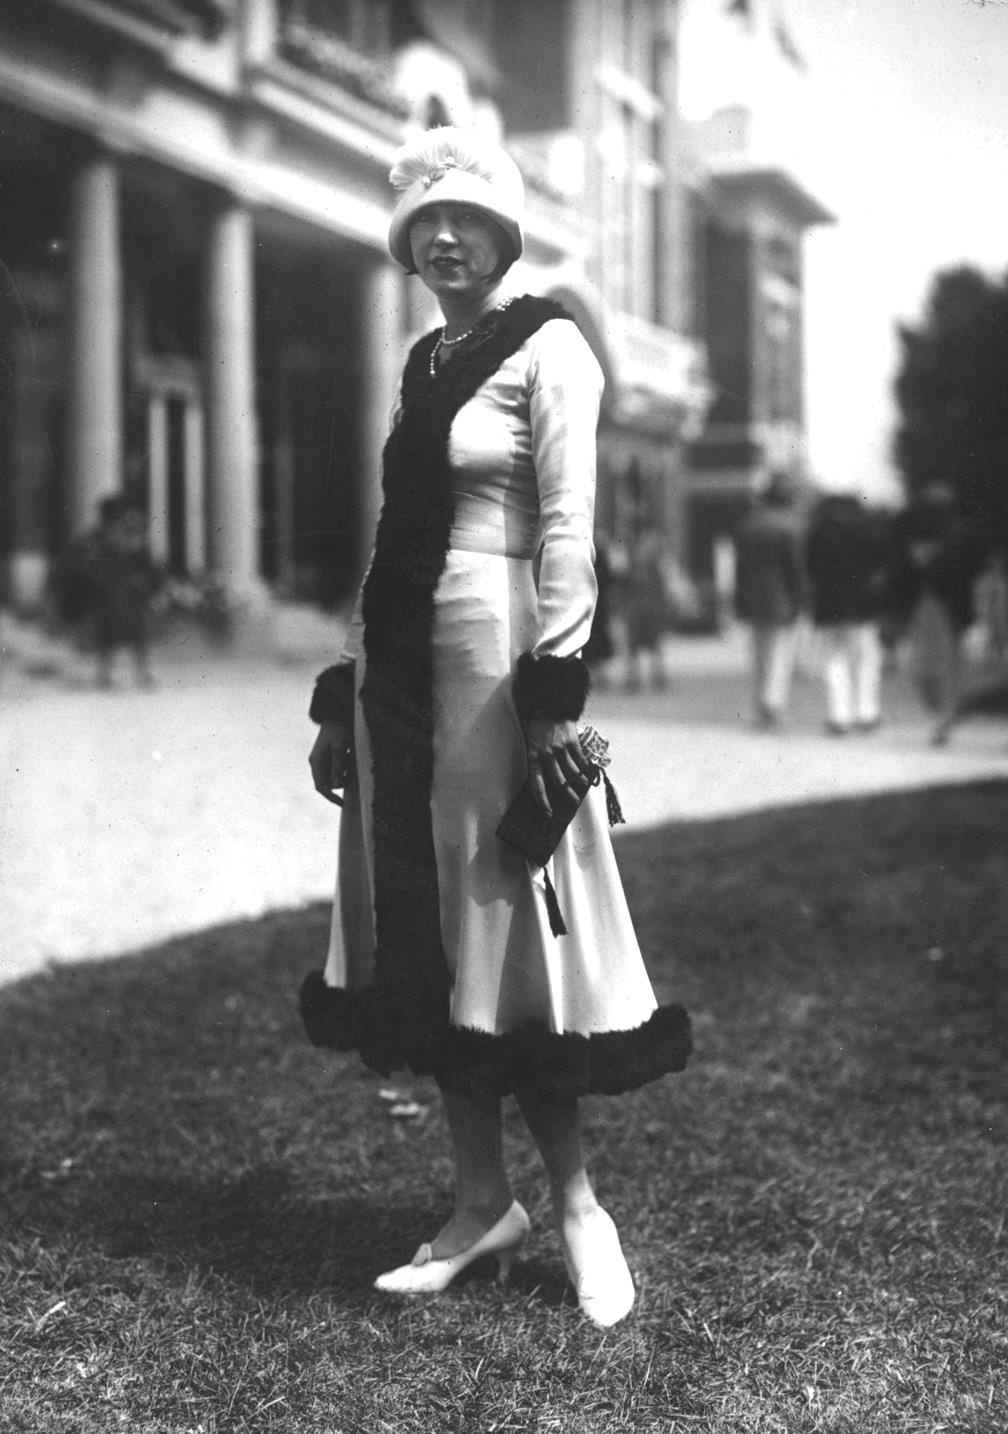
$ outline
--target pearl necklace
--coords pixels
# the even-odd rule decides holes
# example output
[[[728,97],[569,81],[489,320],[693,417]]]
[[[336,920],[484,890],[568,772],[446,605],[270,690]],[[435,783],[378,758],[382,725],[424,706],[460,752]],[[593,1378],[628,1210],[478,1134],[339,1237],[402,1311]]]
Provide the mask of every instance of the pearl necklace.
[[[438,341],[441,346],[448,348],[456,346],[472,335],[478,325],[486,315],[484,315],[473,325],[466,331],[452,339],[447,338],[445,332],[445,326],[442,327],[441,334]],[[491,309],[491,313],[497,311]]]
[[[429,358],[429,374],[431,378],[436,376],[438,355],[442,349],[449,349],[461,344],[468,339],[490,319],[498,315],[508,308],[514,300],[509,297],[484,314],[466,331],[452,339],[445,338],[445,330],[446,326],[442,326],[440,333],[432,348]]]

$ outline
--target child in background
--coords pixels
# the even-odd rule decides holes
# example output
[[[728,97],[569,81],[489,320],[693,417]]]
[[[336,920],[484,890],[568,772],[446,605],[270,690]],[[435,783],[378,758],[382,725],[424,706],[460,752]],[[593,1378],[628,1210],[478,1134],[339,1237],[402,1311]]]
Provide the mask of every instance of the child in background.
[[[149,652],[152,601],[158,585],[158,573],[149,548],[145,513],[124,495],[115,495],[101,500],[98,525],[83,539],[81,561],[90,629],[97,656],[96,682],[101,687],[112,687],[116,654],[121,647],[132,652],[136,683],[147,688],[155,682],[150,669]]]

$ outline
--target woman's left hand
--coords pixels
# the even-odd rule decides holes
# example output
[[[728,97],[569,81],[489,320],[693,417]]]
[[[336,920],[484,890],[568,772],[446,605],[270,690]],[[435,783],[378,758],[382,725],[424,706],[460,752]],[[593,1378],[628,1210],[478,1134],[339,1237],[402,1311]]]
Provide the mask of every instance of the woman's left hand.
[[[535,799],[546,815],[552,815],[551,798],[557,798],[567,787],[581,796],[592,783],[594,772],[580,745],[576,724],[572,721],[555,721],[543,718],[530,718],[524,723],[529,774]]]

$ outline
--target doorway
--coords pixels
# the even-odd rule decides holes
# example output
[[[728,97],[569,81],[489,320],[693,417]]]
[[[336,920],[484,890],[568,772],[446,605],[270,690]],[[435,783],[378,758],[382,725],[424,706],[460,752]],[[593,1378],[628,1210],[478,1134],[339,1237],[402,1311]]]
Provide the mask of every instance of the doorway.
[[[143,363],[139,377],[143,400],[145,436],[142,463],[145,472],[150,544],[153,557],[173,576],[196,576],[205,570],[207,563],[207,536],[203,397],[197,367],[184,361],[147,360]]]

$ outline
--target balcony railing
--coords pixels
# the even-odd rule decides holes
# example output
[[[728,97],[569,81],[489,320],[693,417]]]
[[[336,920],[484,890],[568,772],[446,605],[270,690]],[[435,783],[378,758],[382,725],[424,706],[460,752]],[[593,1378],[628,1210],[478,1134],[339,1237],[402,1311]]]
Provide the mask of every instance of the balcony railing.
[[[48,4],[74,17],[129,40],[150,43],[162,38],[194,34],[213,40],[232,16],[230,0],[47,0]]]
[[[365,56],[333,32],[303,20],[293,11],[283,8],[278,15],[276,50],[278,58],[400,118],[407,118],[411,112],[408,100],[394,88],[388,77],[389,62]]]

